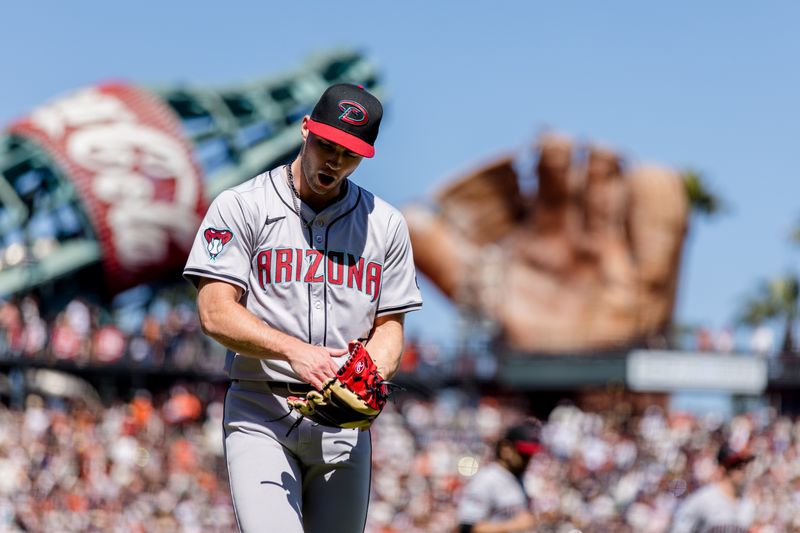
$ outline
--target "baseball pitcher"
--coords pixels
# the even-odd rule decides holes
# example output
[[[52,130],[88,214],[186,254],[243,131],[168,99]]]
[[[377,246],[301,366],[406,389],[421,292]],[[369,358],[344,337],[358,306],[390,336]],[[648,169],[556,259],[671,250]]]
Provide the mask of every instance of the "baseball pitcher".
[[[380,101],[360,86],[339,83],[328,88],[301,126],[303,142],[299,155],[291,164],[271,170],[220,194],[211,205],[198,232],[183,274],[198,287],[198,308],[203,331],[230,349],[225,368],[232,381],[225,399],[224,442],[235,513],[240,531],[295,533],[354,533],[365,528],[371,473],[370,423],[379,415],[389,393],[387,381],[397,370],[402,352],[404,314],[422,307],[406,223],[399,211],[348,179],[364,158],[372,158],[382,114]]]

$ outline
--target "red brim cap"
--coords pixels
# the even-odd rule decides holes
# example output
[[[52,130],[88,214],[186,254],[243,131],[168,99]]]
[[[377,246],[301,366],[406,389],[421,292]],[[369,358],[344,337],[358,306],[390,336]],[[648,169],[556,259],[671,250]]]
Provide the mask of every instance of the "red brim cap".
[[[309,119],[307,123],[308,130],[318,136],[340,145],[353,152],[363,157],[372,158],[375,152],[374,147],[361,139],[335,127]]]
[[[536,442],[518,441],[514,441],[514,446],[517,451],[521,454],[526,455],[534,455],[540,452],[542,448],[540,444]]]
[[[755,458],[754,456],[747,453],[738,454],[732,455],[726,458],[722,463],[725,468],[736,468],[743,465],[747,464]]]

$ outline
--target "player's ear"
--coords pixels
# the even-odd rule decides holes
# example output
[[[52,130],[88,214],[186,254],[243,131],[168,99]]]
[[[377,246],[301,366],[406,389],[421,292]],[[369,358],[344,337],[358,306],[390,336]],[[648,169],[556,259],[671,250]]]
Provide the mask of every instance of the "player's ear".
[[[301,125],[301,135],[304,143],[307,139],[309,134],[308,123],[310,117],[309,115],[305,115],[302,120]]]
[[[511,459],[512,453],[513,448],[511,443],[505,439],[501,439],[497,444],[497,458],[507,461]]]

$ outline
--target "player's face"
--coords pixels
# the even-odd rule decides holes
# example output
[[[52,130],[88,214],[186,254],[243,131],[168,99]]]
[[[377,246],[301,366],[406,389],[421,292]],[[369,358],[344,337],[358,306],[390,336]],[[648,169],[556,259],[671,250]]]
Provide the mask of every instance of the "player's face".
[[[523,454],[517,451],[513,444],[508,443],[502,448],[504,448],[501,452],[501,457],[507,466],[509,471],[510,471],[516,475],[520,475],[525,472],[532,457],[531,455]]]
[[[516,464],[520,474],[525,472],[532,458],[532,455],[517,453],[519,458]]]
[[[741,467],[732,469],[728,473],[729,479],[730,479],[734,487],[737,496],[741,496],[743,494],[746,487],[747,481],[746,469],[742,465]]]
[[[363,158],[340,145],[317,136],[303,128],[303,132],[305,140],[301,153],[301,159],[303,175],[307,188],[320,200],[335,200],[339,194],[344,180],[353,173]]]

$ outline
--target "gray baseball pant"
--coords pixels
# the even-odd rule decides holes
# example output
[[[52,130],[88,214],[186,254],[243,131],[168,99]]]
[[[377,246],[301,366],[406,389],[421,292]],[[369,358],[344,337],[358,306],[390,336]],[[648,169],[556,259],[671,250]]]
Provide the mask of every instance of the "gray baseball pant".
[[[224,444],[234,508],[239,529],[245,533],[360,533],[365,529],[371,477],[371,441],[369,431],[327,427],[305,419],[286,437],[286,434],[299,416],[295,411],[284,417],[289,410],[285,398],[272,393],[265,382],[233,381],[226,395],[224,418]]]

